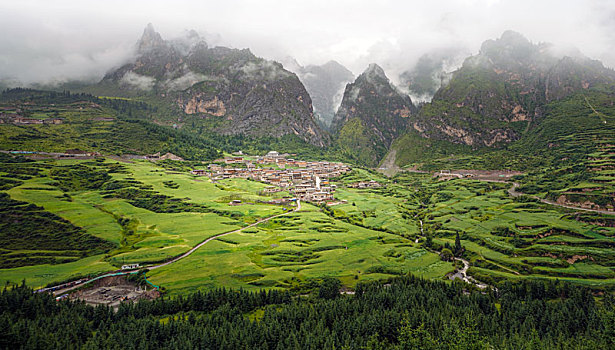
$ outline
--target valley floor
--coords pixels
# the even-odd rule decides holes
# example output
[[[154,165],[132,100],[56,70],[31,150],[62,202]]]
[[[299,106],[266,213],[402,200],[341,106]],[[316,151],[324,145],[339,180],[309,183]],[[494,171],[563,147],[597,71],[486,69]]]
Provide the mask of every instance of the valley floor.
[[[82,229],[81,235],[109,242],[115,247],[75,251],[56,248],[45,250],[47,236],[40,234],[37,249],[5,236],[0,282],[18,283],[24,279],[29,286],[41,287],[116,270],[127,263],[153,267],[147,274],[148,280],[173,294],[223,287],[250,289],[281,288],[300,291],[323,277],[337,277],[349,289],[359,282],[410,274],[440,280],[460,267],[478,281],[493,285],[501,280],[523,278],[562,279],[602,289],[615,286],[613,250],[615,233],[610,216],[580,216],[564,208],[554,207],[527,196],[510,196],[510,182],[487,182],[464,178],[436,179],[430,174],[404,173],[388,178],[368,170],[357,169],[336,179],[335,205],[301,203],[300,207],[266,204],[273,198],[289,195],[283,191],[264,195],[266,184],[244,179],[228,179],[212,182],[208,178],[191,175],[185,163],[139,161],[124,163],[108,160],[41,160],[13,166],[7,163],[2,176],[6,200],[40,205],[42,212]],[[351,188],[355,183],[375,181],[383,185],[378,188]],[[447,256],[446,250],[469,262],[469,268]],[[230,205],[235,200],[241,200],[242,205]],[[54,236],[54,240],[69,239]]]

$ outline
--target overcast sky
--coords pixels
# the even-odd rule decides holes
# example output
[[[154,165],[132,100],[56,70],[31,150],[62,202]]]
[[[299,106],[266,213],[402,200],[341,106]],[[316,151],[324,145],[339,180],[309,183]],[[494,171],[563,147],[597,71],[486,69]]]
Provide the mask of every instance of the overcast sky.
[[[130,59],[133,47],[147,23],[151,22],[164,38],[173,38],[189,28],[205,34],[211,44],[251,49],[257,55],[271,59],[278,59],[287,55],[294,57],[302,64],[320,64],[334,58],[358,75],[371,62],[380,63],[389,75],[411,67],[420,55],[433,49],[452,47],[464,48],[468,53],[476,53],[484,40],[499,37],[506,28],[518,31],[534,42],[550,42],[564,46],[574,46],[590,57],[603,60],[606,65],[615,68],[615,0],[439,0],[427,1],[393,0],[229,0],[171,1],[149,0],[91,0],[18,1],[0,0],[0,77],[10,77],[26,82],[47,81],[58,79],[100,78],[108,70]]]

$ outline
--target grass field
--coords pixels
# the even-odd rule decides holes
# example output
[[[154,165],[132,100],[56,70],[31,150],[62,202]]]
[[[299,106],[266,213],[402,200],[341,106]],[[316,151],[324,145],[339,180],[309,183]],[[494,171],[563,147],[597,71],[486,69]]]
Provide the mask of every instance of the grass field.
[[[455,234],[459,232],[465,251],[464,255],[476,266],[483,268],[479,277],[495,277],[491,273],[506,273],[518,276],[556,278],[570,277],[593,280],[594,284],[613,285],[614,280],[615,228],[602,224],[597,219],[588,220],[568,214],[572,211],[534,202],[522,202],[509,197],[505,191],[510,184],[490,184],[467,180],[453,180],[446,182],[425,181],[424,190],[429,193],[434,193],[423,212],[428,233],[434,236],[434,242],[441,245],[454,243]]]
[[[354,286],[357,282],[401,274],[411,273],[429,278],[440,278],[452,270],[452,264],[441,261],[437,255],[415,246],[411,241],[389,233],[384,233],[356,226],[328,217],[312,206],[305,204],[302,211],[247,230],[229,235],[212,242],[180,262],[151,272],[151,282],[169,287],[170,291],[203,289],[225,286],[255,289],[266,287],[291,288],[305,280],[327,276],[339,277],[347,286]]]
[[[206,205],[216,212],[157,212],[134,206],[124,199],[106,198],[101,190],[89,189],[66,192],[59,188],[55,180],[49,177],[49,169],[56,167],[87,166],[94,171],[114,166],[115,162],[94,163],[90,161],[61,160],[28,163],[30,167],[42,165],[46,166],[38,176],[23,180],[20,185],[7,190],[11,198],[41,206],[46,210],[84,229],[87,234],[102,238],[115,244],[116,248],[101,256],[85,258],[76,262],[80,269],[72,268],[70,264],[40,265],[0,270],[0,280],[18,282],[25,277],[32,286],[63,280],[78,273],[88,274],[115,269],[125,263],[145,263],[160,262],[183,253],[202,241],[214,235],[236,229],[262,218],[282,213],[282,207],[255,203],[269,198],[257,195],[265,185],[245,180],[234,180],[219,184],[213,184],[206,178],[197,178],[185,173],[172,172],[148,162],[138,162],[123,165],[124,171],[110,174],[113,181],[132,181],[145,188],[149,186],[154,192],[191,203]],[[254,201],[254,205],[228,206],[229,198],[237,196]],[[163,181],[172,181],[177,184],[177,188],[170,188],[164,185]],[[21,250],[19,254],[27,256],[35,253]],[[5,173],[6,178],[18,175]]]
[[[147,275],[153,283],[163,286],[171,293],[227,286],[247,289],[286,288],[298,290],[322,277],[335,276],[350,288],[359,282],[410,273],[439,280],[454,269],[452,263],[443,261],[436,252],[455,245],[455,236],[459,234],[464,257],[473,263],[469,273],[490,284],[505,278],[559,278],[596,287],[609,288],[615,286],[615,229],[609,216],[582,215],[522,198],[511,198],[506,191],[511,184],[464,180],[438,181],[429,175],[404,173],[389,179],[367,170],[357,170],[334,181],[338,186],[335,197],[344,203],[326,207],[304,204],[302,210],[212,241],[179,262],[152,271]],[[36,287],[78,276],[113,270],[126,263],[156,263],[178,256],[209,237],[241,228],[260,219],[283,213],[283,207],[261,203],[271,198],[259,195],[266,184],[242,179],[229,179],[214,183],[207,178],[190,175],[181,165],[140,161],[121,164],[108,159],[39,161],[20,164],[5,163],[0,174],[2,189],[11,199],[34,204],[82,229],[82,234],[104,239],[115,246],[104,253],[85,253],[81,258],[67,257],[64,251],[31,250],[19,247],[2,250],[3,256],[18,257],[25,266],[0,269],[0,282],[19,282],[25,278],[28,284]],[[347,188],[348,183],[375,180],[382,184],[382,188],[364,189]],[[243,205],[231,206],[228,202],[239,198]],[[425,249],[428,236],[432,239],[429,250]],[[43,256],[51,263],[40,263]]]

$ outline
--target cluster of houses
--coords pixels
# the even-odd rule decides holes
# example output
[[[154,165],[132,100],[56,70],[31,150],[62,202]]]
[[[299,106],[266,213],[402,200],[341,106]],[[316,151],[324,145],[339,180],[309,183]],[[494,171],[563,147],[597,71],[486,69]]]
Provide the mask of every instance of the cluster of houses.
[[[55,118],[55,117],[43,119],[29,118],[21,116],[16,114],[12,114],[0,113],[0,124],[15,124],[20,125],[43,124],[55,124],[55,125],[64,123],[62,118]]]
[[[183,161],[184,159],[172,153],[168,152],[164,154],[157,152],[157,153],[149,155],[144,155],[126,154],[122,155],[122,158],[127,159],[135,160],[140,159],[153,161],[164,160],[170,160]]]
[[[330,184],[329,179],[339,176],[351,169],[344,163],[320,161],[316,162],[291,159],[288,154],[280,154],[274,150],[262,157],[245,157],[242,153],[220,159],[209,165],[207,170],[193,170],[192,174],[202,176],[206,175],[211,177],[213,181],[231,178],[238,178],[251,179],[267,183],[271,185],[263,190],[264,193],[274,193],[284,190],[288,191],[300,200],[320,203],[334,200],[333,194],[336,188],[335,184]]]
[[[359,182],[348,184],[347,187],[354,188],[360,188],[358,189],[367,188],[379,188],[382,186],[379,182],[372,180],[371,180],[367,182]]]

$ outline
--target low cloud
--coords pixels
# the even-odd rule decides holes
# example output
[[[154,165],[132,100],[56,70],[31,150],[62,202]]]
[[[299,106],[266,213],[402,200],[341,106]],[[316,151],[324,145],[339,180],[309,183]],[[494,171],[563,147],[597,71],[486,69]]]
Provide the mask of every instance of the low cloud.
[[[127,85],[130,87],[139,89],[145,91],[150,91],[153,89],[155,82],[155,78],[146,76],[140,75],[129,70],[120,80],[121,84]]]
[[[256,63],[254,62],[249,62],[245,65],[239,69],[248,77],[252,79],[259,79],[263,78],[269,81],[274,81],[286,78],[292,74],[282,69],[280,64],[270,61],[264,61]]]
[[[199,82],[207,80],[214,80],[202,74],[195,73],[191,71],[178,78],[170,80],[165,83],[166,88],[172,91],[179,91],[184,90],[189,88],[193,85]]]
[[[0,78],[10,78],[28,83],[62,81],[81,79],[99,79],[109,70],[131,60],[134,54],[134,44],[140,36],[146,23],[152,22],[164,38],[178,37],[187,29],[195,29],[211,46],[220,45],[238,48],[250,48],[256,55],[269,59],[277,59],[290,55],[305,65],[337,60],[358,76],[372,61],[378,63],[392,80],[415,64],[422,55],[435,49],[456,47],[475,54],[484,40],[496,38],[506,29],[518,31],[534,42],[552,42],[559,46],[574,46],[589,57],[603,60],[606,66],[615,67],[615,2],[608,0],[575,1],[571,0],[521,0],[515,1],[493,0],[450,0],[433,2],[384,0],[377,3],[369,0],[311,1],[285,0],[231,0],[214,4],[209,1],[177,0],[170,11],[169,3],[161,0],[108,1],[102,2],[67,0],[48,1],[38,0],[3,1],[0,9]],[[183,48],[189,48],[190,43],[181,43]]]

